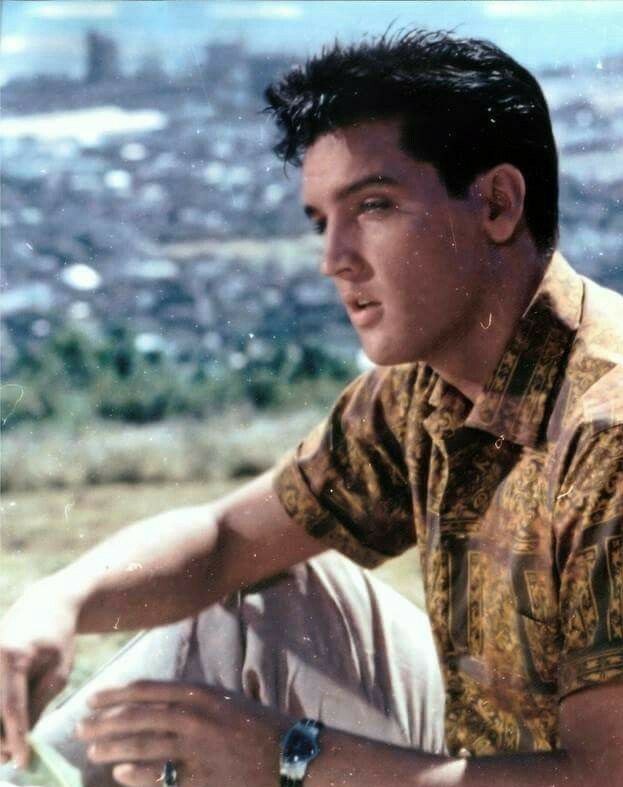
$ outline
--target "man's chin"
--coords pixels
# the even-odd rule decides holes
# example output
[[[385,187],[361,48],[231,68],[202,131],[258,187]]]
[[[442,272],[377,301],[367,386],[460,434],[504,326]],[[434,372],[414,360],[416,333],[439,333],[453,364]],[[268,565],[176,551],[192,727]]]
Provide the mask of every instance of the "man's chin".
[[[413,356],[413,353],[408,353],[396,346],[374,347],[369,347],[364,344],[362,347],[364,353],[371,363],[377,366],[390,366],[413,362],[419,360]]]

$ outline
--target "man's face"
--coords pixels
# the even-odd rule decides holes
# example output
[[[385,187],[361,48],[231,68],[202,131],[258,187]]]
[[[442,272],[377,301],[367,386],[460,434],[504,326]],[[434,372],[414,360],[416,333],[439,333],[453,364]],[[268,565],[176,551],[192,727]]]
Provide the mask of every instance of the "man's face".
[[[385,365],[422,360],[434,363],[443,358],[449,343],[460,342],[462,332],[473,323],[486,281],[480,201],[473,194],[464,200],[451,199],[432,165],[414,160],[399,147],[400,127],[397,121],[378,121],[351,127],[319,137],[306,153],[303,165],[302,197],[306,212],[325,238],[322,272],[333,279],[368,357],[376,364]]]

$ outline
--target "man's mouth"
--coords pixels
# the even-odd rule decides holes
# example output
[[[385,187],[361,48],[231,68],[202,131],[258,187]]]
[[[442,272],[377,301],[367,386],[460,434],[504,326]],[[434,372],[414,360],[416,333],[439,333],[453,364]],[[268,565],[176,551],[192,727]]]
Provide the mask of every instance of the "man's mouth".
[[[346,303],[347,308],[352,323],[357,327],[368,327],[377,322],[382,313],[382,306],[380,302],[364,297],[357,297],[359,298],[349,299]]]
[[[349,311],[356,312],[373,306],[380,305],[380,303],[372,298],[362,295],[357,296],[353,295],[348,295],[343,298],[345,306]]]
[[[354,304],[355,309],[364,309],[370,306],[374,305],[378,305],[378,302],[370,299],[357,299]]]

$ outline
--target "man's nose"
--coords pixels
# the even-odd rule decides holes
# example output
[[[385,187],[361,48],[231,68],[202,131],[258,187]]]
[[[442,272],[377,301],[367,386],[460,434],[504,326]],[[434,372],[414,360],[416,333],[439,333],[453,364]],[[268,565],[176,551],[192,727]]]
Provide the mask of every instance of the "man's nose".
[[[332,229],[328,224],[325,233],[325,239],[322,262],[320,268],[320,272],[327,277],[338,277],[347,278],[356,276],[361,260],[355,239],[351,237],[345,228],[337,226]]]

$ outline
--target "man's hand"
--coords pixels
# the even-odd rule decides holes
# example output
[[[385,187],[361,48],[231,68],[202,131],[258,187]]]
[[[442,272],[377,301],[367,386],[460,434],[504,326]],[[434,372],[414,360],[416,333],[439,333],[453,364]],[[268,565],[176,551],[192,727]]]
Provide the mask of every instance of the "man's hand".
[[[240,695],[200,685],[176,682],[139,681],[122,688],[101,691],[89,700],[94,713],[78,725],[77,735],[88,744],[87,754],[92,762],[113,765],[113,776],[118,783],[132,787],[156,784],[161,777],[166,759],[175,762],[180,784],[215,785],[226,784],[238,787],[272,787],[279,782],[278,769],[279,737],[294,721]]]
[[[77,609],[67,597],[57,593],[49,581],[42,580],[29,588],[9,610],[0,623],[0,718],[2,722],[2,734],[0,738],[0,761],[5,762],[12,757],[18,767],[27,767],[30,752],[25,737],[51,699],[65,687],[73,664]]]

